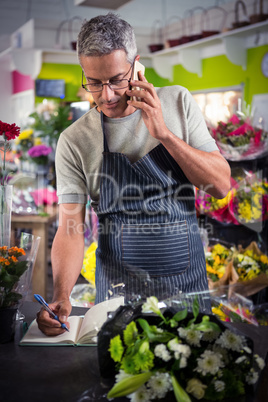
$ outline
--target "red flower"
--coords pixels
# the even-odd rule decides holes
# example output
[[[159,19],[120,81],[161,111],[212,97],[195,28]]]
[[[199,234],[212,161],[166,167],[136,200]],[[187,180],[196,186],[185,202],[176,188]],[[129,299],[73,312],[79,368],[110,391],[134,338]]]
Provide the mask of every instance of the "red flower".
[[[0,135],[2,135],[8,140],[14,139],[19,136],[20,132],[20,127],[16,126],[15,123],[11,124],[5,123],[1,121],[0,122]]]

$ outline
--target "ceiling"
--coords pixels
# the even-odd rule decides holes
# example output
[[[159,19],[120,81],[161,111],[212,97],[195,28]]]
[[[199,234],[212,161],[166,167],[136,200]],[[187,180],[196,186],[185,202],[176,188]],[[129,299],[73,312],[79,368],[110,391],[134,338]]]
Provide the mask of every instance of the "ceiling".
[[[202,5],[204,8],[216,5],[220,5],[234,0],[169,0],[0,0],[0,38],[6,37],[6,38],[25,23],[31,18],[43,20],[50,26],[54,21],[57,24],[64,20],[77,16],[87,19],[89,19],[100,14],[105,14],[110,11],[114,11],[131,24],[136,30],[141,29],[151,30],[156,20],[160,20],[164,24],[172,16],[182,16],[189,9]],[[112,8],[102,8],[110,4]],[[116,10],[115,6],[120,6]]]

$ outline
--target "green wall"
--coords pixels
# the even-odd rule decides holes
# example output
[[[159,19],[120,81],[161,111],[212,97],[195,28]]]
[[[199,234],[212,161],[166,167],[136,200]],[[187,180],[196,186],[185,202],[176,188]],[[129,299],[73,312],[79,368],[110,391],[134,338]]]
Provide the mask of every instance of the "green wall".
[[[173,80],[172,82],[157,75],[153,68],[146,68],[146,78],[156,86],[174,85],[178,84],[187,88],[191,91],[201,91],[207,89],[211,89],[234,86],[244,83],[244,99],[248,105],[251,103],[253,94],[268,93],[268,78],[264,77],[261,71],[261,61],[263,56],[268,50],[268,45],[247,49],[247,69],[243,70],[241,66],[234,65],[224,55],[203,59],[202,64],[202,78],[196,74],[188,72],[182,65],[176,65],[173,69]],[[80,100],[76,95],[81,85],[81,68],[79,65],[67,64],[60,64],[44,63],[38,78],[45,79],[64,79],[66,83],[66,96],[64,101],[69,102]],[[40,103],[43,98],[36,97],[36,103]]]
[[[202,77],[199,77],[197,74],[188,72],[182,65],[176,65],[173,69],[173,82],[159,77],[152,68],[146,68],[146,78],[156,86],[171,85],[179,84],[187,88],[191,91],[201,91],[205,89],[212,89],[224,87],[236,86],[242,83],[244,84],[244,100],[249,104],[252,100],[252,95],[257,94],[268,93],[268,78],[264,77],[261,71],[261,64],[262,58],[267,51],[268,53],[268,45],[258,47],[249,49],[247,50],[247,69],[243,71],[242,67],[232,64],[225,55],[218,56],[205,59],[202,62]]]
[[[81,85],[81,68],[79,65],[67,64],[43,63],[41,71],[38,77],[40,79],[65,79],[65,98],[62,100],[61,99],[49,98],[47,99],[52,99],[59,102],[61,101],[69,102],[78,101],[81,99],[76,95]],[[35,102],[40,104],[44,98],[36,97]]]

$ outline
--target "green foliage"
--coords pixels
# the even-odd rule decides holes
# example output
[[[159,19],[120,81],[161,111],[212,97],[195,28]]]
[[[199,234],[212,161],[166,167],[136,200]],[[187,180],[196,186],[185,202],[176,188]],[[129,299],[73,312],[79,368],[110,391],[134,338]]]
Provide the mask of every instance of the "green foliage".
[[[71,124],[71,120],[69,119],[70,111],[70,106],[59,106],[56,111],[50,114],[48,119],[45,113],[40,114],[36,112],[33,113],[29,116],[32,117],[36,120],[32,125],[33,129],[39,132],[38,136],[43,138],[47,138],[50,146],[54,145],[58,140],[61,133]]]

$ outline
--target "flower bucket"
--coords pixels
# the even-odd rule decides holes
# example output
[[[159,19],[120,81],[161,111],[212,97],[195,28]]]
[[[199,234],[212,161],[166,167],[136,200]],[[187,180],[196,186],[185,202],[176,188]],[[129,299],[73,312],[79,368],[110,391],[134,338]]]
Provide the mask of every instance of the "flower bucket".
[[[0,246],[5,246],[10,247],[11,229],[11,222],[12,204],[13,186],[11,185],[0,185]]]
[[[6,343],[11,341],[14,339],[15,331],[16,317],[17,311],[17,307],[11,307],[13,308],[8,308],[0,309],[0,329],[1,327],[0,334],[0,344]]]

